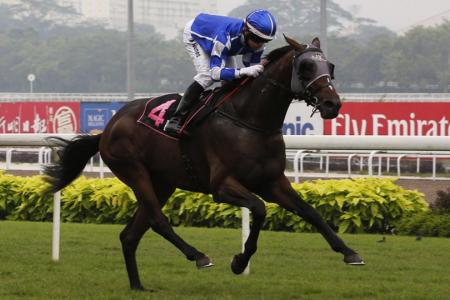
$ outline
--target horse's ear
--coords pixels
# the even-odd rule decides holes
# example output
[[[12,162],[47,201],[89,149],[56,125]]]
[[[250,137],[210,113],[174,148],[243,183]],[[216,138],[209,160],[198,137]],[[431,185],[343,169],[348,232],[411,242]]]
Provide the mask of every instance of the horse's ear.
[[[283,35],[287,43],[293,47],[295,49],[301,52],[302,52],[306,49],[306,45],[303,45],[299,43],[293,39],[287,36],[283,33]]]
[[[320,45],[320,41],[318,37],[315,37],[312,41],[312,43],[315,47],[320,49],[321,48]]]

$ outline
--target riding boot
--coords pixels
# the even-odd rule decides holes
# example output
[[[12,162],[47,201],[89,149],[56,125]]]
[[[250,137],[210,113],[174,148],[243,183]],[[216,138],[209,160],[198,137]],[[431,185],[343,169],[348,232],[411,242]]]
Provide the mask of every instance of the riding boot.
[[[198,100],[200,96],[204,89],[197,81],[194,81],[187,89],[184,94],[179,103],[176,110],[173,115],[166,123],[164,127],[164,131],[170,134],[178,134],[192,107]]]

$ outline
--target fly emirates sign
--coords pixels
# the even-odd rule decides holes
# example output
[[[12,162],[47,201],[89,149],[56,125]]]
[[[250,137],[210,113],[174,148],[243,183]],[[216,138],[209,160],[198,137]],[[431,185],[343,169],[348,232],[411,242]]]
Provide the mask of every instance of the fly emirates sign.
[[[360,102],[347,102],[343,104],[337,119],[324,121],[324,133],[332,135],[380,135],[403,136],[450,136],[450,103],[440,102],[392,102],[388,103]]]

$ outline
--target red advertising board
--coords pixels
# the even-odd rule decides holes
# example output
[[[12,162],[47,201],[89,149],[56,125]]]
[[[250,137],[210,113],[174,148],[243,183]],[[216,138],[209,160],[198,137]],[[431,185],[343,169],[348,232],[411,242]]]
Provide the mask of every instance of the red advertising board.
[[[450,103],[438,102],[391,102],[387,103],[373,102],[346,102],[343,105],[337,118],[333,120],[327,120],[324,124],[324,134],[333,135],[384,135],[403,136],[407,135],[414,136],[450,136]]]
[[[0,134],[5,133],[79,133],[80,107],[79,102],[26,102],[4,103],[0,103]]]

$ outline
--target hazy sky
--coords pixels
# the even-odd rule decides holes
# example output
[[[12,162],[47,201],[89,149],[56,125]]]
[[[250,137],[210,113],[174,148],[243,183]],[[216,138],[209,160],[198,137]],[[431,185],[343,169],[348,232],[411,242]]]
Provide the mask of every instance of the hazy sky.
[[[450,0],[333,0],[345,9],[351,12],[358,17],[366,17],[376,20],[379,24],[387,27],[395,31],[407,28],[411,25],[440,13],[450,10]],[[233,8],[242,4],[246,0],[227,0],[218,2],[222,13],[226,13]]]

